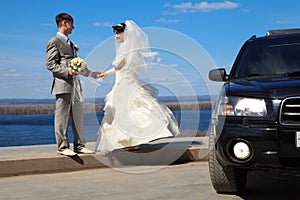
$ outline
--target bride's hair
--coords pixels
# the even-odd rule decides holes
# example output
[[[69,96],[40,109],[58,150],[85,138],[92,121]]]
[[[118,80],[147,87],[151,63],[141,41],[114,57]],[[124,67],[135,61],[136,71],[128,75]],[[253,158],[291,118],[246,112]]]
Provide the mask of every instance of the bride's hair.
[[[145,72],[150,69],[152,65],[155,61],[155,57],[158,56],[158,52],[152,52],[150,46],[149,40],[147,34],[132,20],[126,20],[124,24],[119,24],[113,27],[115,33],[120,33],[116,31],[124,32],[124,40],[122,43],[115,38],[116,53],[116,57],[125,56],[125,64],[122,69],[123,73],[127,73],[130,77],[134,76],[139,79],[141,74]]]
[[[114,26],[112,26],[114,32],[120,33],[124,32],[126,25],[125,23],[121,23],[119,24],[118,24]]]

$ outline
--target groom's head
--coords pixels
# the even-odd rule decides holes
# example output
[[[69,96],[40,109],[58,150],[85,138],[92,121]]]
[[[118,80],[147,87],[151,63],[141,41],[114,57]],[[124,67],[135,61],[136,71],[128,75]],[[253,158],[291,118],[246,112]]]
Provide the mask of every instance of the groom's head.
[[[71,33],[74,28],[73,24],[74,20],[73,20],[72,16],[68,15],[70,14],[65,13],[61,13],[57,15],[55,19],[56,19],[56,23],[59,30],[61,32],[67,35]]]

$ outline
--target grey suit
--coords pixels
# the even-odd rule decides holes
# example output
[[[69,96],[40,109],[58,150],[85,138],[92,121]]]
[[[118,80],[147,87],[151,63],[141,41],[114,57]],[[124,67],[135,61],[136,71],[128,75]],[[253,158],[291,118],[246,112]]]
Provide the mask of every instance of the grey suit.
[[[51,94],[56,95],[56,103],[55,118],[54,122],[55,126],[55,133],[56,141],[58,146],[58,150],[69,148],[69,142],[67,132],[69,118],[71,115],[72,121],[72,130],[74,138],[74,149],[80,149],[84,147],[83,127],[84,119],[83,103],[76,98],[73,97],[74,93],[74,77],[69,74],[68,61],[77,56],[75,51],[73,45],[70,46],[64,38],[58,34],[57,34],[48,41],[46,49],[46,67],[52,72],[53,76],[53,81],[52,85]],[[90,70],[87,69],[80,74],[87,76],[90,74]],[[81,92],[81,87],[79,84],[80,88],[80,94]]]

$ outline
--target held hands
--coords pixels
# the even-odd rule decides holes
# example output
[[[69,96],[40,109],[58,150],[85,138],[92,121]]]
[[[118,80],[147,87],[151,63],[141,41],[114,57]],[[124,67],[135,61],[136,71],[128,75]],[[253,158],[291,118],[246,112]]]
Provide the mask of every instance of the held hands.
[[[103,73],[96,71],[94,72],[92,72],[90,76],[94,78],[95,79],[100,78],[104,79],[108,74],[107,73]],[[74,70],[69,70],[69,75],[73,76],[77,76],[78,74],[79,73],[72,71]]]
[[[99,77],[103,79],[109,75],[106,73],[101,73]]]
[[[100,72],[94,71],[96,72],[92,72],[91,75],[94,79],[100,78],[100,77],[102,73]]]
[[[96,79],[100,78],[101,80],[101,81],[106,77],[109,75],[106,73],[96,72],[92,72],[91,76],[95,79]]]
[[[92,73],[92,75],[95,79],[98,78],[104,79],[108,74],[106,73],[95,72]],[[94,73],[96,74],[93,75],[93,74]]]

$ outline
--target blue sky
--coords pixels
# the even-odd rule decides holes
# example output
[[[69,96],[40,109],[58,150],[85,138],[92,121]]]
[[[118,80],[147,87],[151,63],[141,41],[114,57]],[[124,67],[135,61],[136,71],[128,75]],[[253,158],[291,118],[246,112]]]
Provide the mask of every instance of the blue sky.
[[[56,33],[55,15],[61,12],[67,12],[75,18],[75,28],[70,38],[80,46],[79,56],[85,58],[89,56],[97,46],[112,37],[111,26],[127,19],[132,19],[140,26],[144,28],[151,27],[172,30],[184,35],[202,47],[215,63],[215,67],[223,67],[230,68],[241,45],[252,35],[264,35],[268,29],[300,28],[300,14],[299,10],[300,4],[299,0],[263,0],[242,0],[222,1],[218,0],[206,1],[162,0],[130,0],[126,1],[115,0],[111,1],[89,0],[45,0],[41,1],[31,0],[2,0],[0,10],[0,98],[55,98],[50,93],[52,76],[45,66],[45,49],[47,41]],[[112,81],[107,80],[97,90],[97,97],[103,97],[108,92],[112,85]],[[183,67],[178,67],[178,72],[184,74],[185,78],[197,82],[199,78],[193,72]],[[173,66],[179,65],[174,57],[173,62],[165,63]],[[186,53],[193,54],[193,49],[186,48]],[[181,47],[181,43],[174,39],[174,43]],[[99,60],[99,71],[104,69]],[[211,66],[207,66],[204,70],[208,71]],[[197,96],[202,91],[196,91]],[[182,66],[184,62],[178,61]]]

